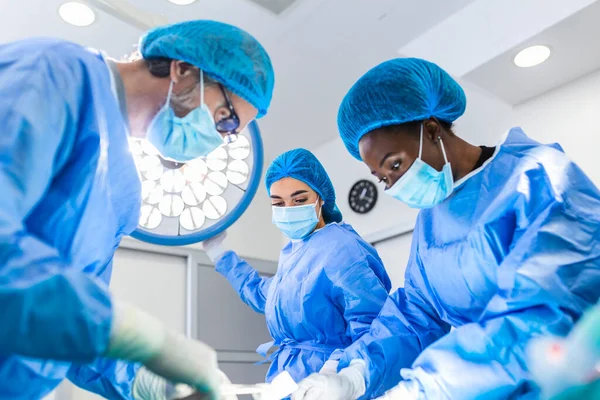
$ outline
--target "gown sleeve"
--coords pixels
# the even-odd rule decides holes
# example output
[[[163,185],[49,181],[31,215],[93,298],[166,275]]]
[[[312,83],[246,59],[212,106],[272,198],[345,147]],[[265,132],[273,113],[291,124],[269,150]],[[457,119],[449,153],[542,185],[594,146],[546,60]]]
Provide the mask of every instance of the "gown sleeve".
[[[264,313],[267,294],[272,280],[272,278],[261,277],[258,272],[242,259],[234,251],[228,251],[217,260],[215,266],[217,272],[224,276],[238,293],[243,301],[255,311],[259,313]]]
[[[132,399],[132,388],[135,377],[140,367],[140,364],[102,358],[98,358],[89,364],[76,364],[72,365],[68,372],[67,377],[73,384],[83,389],[101,396],[108,399],[125,400]]]
[[[542,335],[566,335],[585,310],[597,302],[600,291],[600,193],[579,168],[561,154],[542,164],[522,177],[521,184],[529,189],[517,201],[517,227],[510,251],[497,270],[498,290],[489,302],[479,321],[463,325],[429,347],[417,358],[412,369],[403,371],[404,383],[420,394],[417,398],[464,399],[505,399],[517,394],[536,392],[527,367],[526,346],[532,338]]]
[[[381,310],[388,296],[388,290],[385,285],[375,273],[373,269],[376,267],[383,269],[382,265],[372,267],[371,263],[381,263],[373,257],[365,257],[348,267],[341,269],[343,273],[335,279],[334,285],[333,296],[337,304],[343,309],[343,313],[347,328],[346,332],[347,336],[351,338],[353,342],[357,340],[369,330],[371,324]],[[347,263],[351,263],[350,259]]]
[[[395,386],[400,380],[400,370],[410,366],[419,354],[430,344],[450,331],[450,326],[441,319],[423,295],[422,291],[426,284],[421,273],[422,269],[416,249],[416,240],[413,239],[406,275],[405,287],[398,290],[387,298],[378,316],[372,323],[368,332],[345,350],[339,364],[338,369],[346,368],[353,359],[361,359],[365,361],[366,365],[365,373],[366,393],[361,399],[367,399],[376,397]]]
[[[2,191],[0,198],[0,320],[11,322],[0,324],[0,353],[69,361],[90,361],[104,352],[108,344],[112,315],[112,306],[107,287],[92,276],[87,275],[81,270],[86,266],[69,264],[56,249],[28,230],[25,223],[30,213],[41,199],[69,153],[79,127],[76,118],[81,104],[78,85],[82,81],[77,68],[60,63],[51,62],[43,56],[36,57],[25,55],[19,58],[2,53],[0,57],[0,121],[2,131],[0,135],[0,187]],[[61,201],[70,201],[67,193]]]

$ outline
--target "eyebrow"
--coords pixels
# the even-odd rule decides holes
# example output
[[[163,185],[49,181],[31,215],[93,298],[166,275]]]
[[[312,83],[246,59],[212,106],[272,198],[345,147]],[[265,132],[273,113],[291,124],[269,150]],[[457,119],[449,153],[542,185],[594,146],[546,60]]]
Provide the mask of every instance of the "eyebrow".
[[[391,152],[389,153],[387,153],[382,159],[379,165],[379,168],[381,168],[387,159],[395,153]]]
[[[292,198],[301,194],[304,194],[309,192],[306,190],[299,190],[291,194],[290,198]],[[282,197],[275,195],[270,195],[271,199],[282,199]]]
[[[299,190],[295,192],[289,197],[294,197],[298,195],[308,193],[308,191],[306,190]]]

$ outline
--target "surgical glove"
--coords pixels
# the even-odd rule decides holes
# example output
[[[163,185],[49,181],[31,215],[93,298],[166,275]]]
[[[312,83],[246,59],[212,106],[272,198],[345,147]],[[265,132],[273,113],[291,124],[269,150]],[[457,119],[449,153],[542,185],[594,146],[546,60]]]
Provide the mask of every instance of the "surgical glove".
[[[187,384],[201,393],[209,394],[214,399],[218,398],[220,375],[218,370],[216,353],[213,349],[201,342],[189,339],[178,333],[166,329],[160,321],[133,306],[115,300],[114,305],[114,315],[109,344],[105,357],[127,360],[142,363],[147,369],[171,382]]]
[[[340,360],[327,360],[319,372],[321,374],[336,374],[338,369],[339,361]]]
[[[343,369],[337,374],[312,374],[299,383],[299,388],[292,396],[292,400],[318,400],[322,399],[335,400],[354,400],[362,396],[366,390],[364,372],[365,366],[365,362],[361,360],[353,360],[348,367]]]
[[[227,236],[226,230],[216,236],[202,242],[203,249],[206,253],[210,260],[214,263],[227,251],[223,246],[223,242]]]
[[[133,387],[133,400],[203,400],[207,398],[205,394],[199,393],[189,386],[184,384],[174,384],[161,377],[156,375],[145,368],[141,368],[136,375]],[[221,380],[220,384],[230,384],[231,382],[223,372],[218,370]],[[237,396],[233,395],[222,396],[220,400],[238,400]]]
[[[188,397],[193,395],[195,391],[189,386],[182,384],[174,384],[142,367],[136,375],[133,387],[133,400],[168,400]]]
[[[261,400],[263,399],[263,395],[261,394],[253,394],[251,395],[253,400]]]

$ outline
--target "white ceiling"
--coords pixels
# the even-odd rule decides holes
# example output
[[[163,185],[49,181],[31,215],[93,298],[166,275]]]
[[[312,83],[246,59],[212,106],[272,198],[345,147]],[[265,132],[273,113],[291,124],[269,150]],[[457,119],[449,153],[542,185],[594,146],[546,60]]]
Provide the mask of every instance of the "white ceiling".
[[[484,88],[510,104],[517,105],[547,92],[552,89],[572,81],[600,68],[600,47],[597,42],[600,37],[600,2],[596,2],[562,21],[527,40],[513,49],[507,51],[467,74],[464,78]],[[536,44],[547,45],[552,49],[551,57],[544,63],[532,68],[518,68],[513,61],[514,57],[520,50]]]
[[[337,136],[336,121],[337,108],[344,94],[356,79],[371,67],[386,59],[402,55],[423,57],[438,63],[467,84],[470,79],[494,93],[494,88],[487,83],[505,80],[508,67],[494,68],[488,67],[530,39],[595,2],[594,0],[298,0],[279,16],[248,0],[200,0],[190,6],[176,6],[165,0],[108,0],[121,8],[135,7],[133,14],[142,20],[172,22],[193,19],[215,19],[234,24],[249,31],[263,43],[272,57],[276,72],[276,89],[270,114],[260,122],[268,158],[290,148],[301,146],[312,148]],[[63,0],[0,0],[0,42],[41,35],[60,37],[98,48],[117,58],[130,53],[142,31],[102,12],[98,12],[97,21],[89,27],[79,28],[68,25],[58,17],[57,10]],[[559,42],[566,34],[597,47],[598,27],[591,37],[579,37],[583,32],[564,28],[548,38]],[[576,63],[585,47],[578,46],[571,52],[565,65]],[[495,92],[501,98],[515,99],[523,85],[515,85],[509,97]],[[556,77],[545,76],[545,83],[557,83]],[[562,56],[557,52],[551,58],[557,59]]]

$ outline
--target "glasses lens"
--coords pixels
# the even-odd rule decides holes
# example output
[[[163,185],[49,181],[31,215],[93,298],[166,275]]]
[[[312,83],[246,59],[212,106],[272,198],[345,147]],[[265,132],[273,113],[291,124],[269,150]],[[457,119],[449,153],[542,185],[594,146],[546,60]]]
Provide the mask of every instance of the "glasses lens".
[[[239,128],[240,124],[240,122],[236,115],[225,118],[216,123],[216,129],[221,133],[227,133],[234,132]]]

